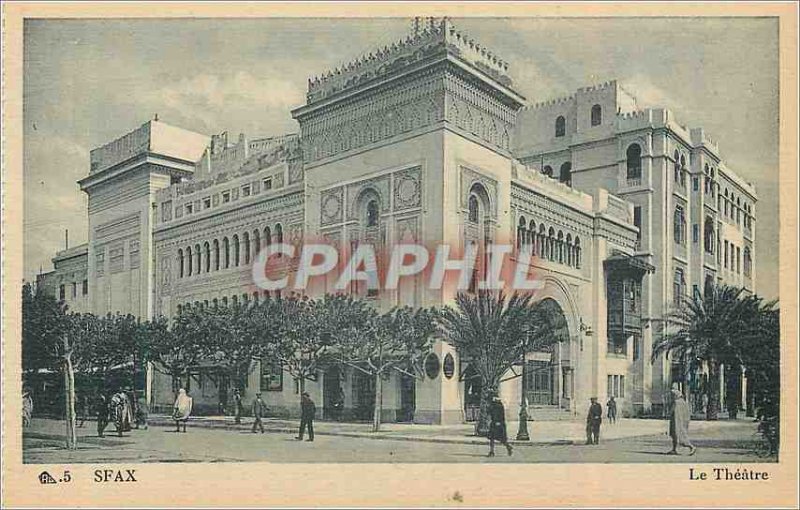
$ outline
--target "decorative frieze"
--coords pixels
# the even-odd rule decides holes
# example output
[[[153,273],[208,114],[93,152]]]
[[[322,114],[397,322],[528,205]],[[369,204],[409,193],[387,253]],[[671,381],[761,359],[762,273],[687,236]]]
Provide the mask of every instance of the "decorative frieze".
[[[338,187],[332,190],[328,190],[322,193],[320,202],[321,206],[320,211],[321,217],[320,224],[324,226],[329,224],[342,222],[343,214],[343,187]]]

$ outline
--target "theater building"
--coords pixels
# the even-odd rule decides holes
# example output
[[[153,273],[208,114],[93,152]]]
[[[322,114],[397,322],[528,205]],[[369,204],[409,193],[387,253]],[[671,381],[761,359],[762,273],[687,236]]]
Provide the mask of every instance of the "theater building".
[[[90,175],[79,183],[89,197],[89,242],[80,255],[86,268],[89,308],[99,314],[118,311],[146,317],[174,317],[185,306],[209,307],[262,300],[267,293],[253,284],[252,265],[257,253],[270,243],[326,242],[346,257],[364,243],[380,249],[407,242],[450,246],[456,251],[505,243],[513,245],[512,261],[525,249],[533,253],[532,271],[543,284],[536,294],[566,318],[566,339],[547,352],[529,352],[526,357],[526,394],[534,419],[571,418],[585,413],[591,396],[604,400],[613,393],[628,416],[657,412],[674,371],[668,362],[650,363],[651,346],[674,297],[721,279],[753,288],[755,190],[722,164],[718,150],[702,131],[682,128],[667,110],[637,109],[634,99],[614,82],[581,90],[572,97],[533,105],[516,90],[505,62],[444,20],[415,28],[408,38],[308,82],[307,101],[291,112],[300,127],[297,134],[248,138],[194,133],[154,120],[91,153]],[[427,423],[456,423],[474,418],[480,388],[469,367],[448,344],[437,342],[426,358],[423,379],[396,374],[383,384],[384,420]],[[305,385],[324,417],[342,390],[347,418],[369,418],[374,400],[374,382],[347,368],[330,368]],[[403,280],[397,289],[373,291],[356,284],[346,290],[385,311],[397,305],[431,306],[451,303],[456,291],[453,285],[431,288],[421,275]],[[299,410],[299,385],[270,360],[255,361],[245,388],[245,400],[260,391],[272,410],[289,415]],[[231,384],[199,366],[188,385],[199,411],[211,412],[230,396]],[[152,370],[146,387],[152,406],[169,406],[174,398],[171,380]],[[510,420],[517,415],[522,386],[520,377],[507,380],[500,389]],[[336,271],[312,290],[314,295],[335,291]],[[477,263],[470,290],[486,276],[486,263]],[[58,266],[42,279],[59,281],[65,272]],[[286,257],[283,263],[294,271],[298,258]]]

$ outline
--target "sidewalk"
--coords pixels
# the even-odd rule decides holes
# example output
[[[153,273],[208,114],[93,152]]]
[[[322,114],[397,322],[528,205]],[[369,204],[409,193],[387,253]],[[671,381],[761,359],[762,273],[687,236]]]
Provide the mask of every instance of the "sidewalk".
[[[474,435],[474,424],[432,425],[397,423],[382,423],[380,432],[372,432],[372,423],[351,423],[315,421],[315,434],[373,439],[444,443],[485,444],[487,439]],[[507,422],[508,433],[511,445],[577,444],[585,442],[585,423],[581,421],[528,421],[528,431],[531,441],[515,441],[519,421]],[[665,434],[668,430],[668,422],[664,420],[642,419],[620,419],[616,424],[602,423],[601,440]],[[248,430],[253,424],[252,418],[243,418],[242,424],[236,425],[232,416],[199,416],[190,418],[187,426],[231,430]],[[263,420],[266,432],[293,434],[298,434],[299,420],[268,418]],[[737,425],[735,421],[692,421],[689,430],[696,431]],[[174,422],[165,415],[150,415],[148,422],[154,426],[174,426]]]

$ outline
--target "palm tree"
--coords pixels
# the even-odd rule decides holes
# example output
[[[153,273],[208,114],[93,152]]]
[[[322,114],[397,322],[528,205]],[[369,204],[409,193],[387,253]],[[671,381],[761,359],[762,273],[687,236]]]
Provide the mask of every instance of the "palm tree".
[[[753,322],[757,314],[753,300],[745,293],[744,289],[725,285],[708,287],[704,296],[695,296],[685,299],[669,315],[666,322],[664,334],[654,346],[651,362],[664,354],[670,354],[674,359],[689,360],[692,365],[706,365],[708,369],[708,383],[705,388],[708,399],[707,420],[716,420],[720,409],[720,390],[719,383],[721,364],[739,368],[743,366],[740,346],[741,340],[753,330]]]
[[[442,334],[446,342],[454,346],[462,359],[467,359],[481,380],[480,411],[476,431],[476,435],[485,435],[488,431],[488,411],[490,396],[496,392],[506,373],[523,358],[523,353],[565,339],[557,333],[564,330],[563,316],[544,302],[533,302],[533,296],[515,293],[508,298],[502,291],[498,293],[482,290],[476,294],[458,293],[455,307],[445,307],[442,311],[439,321]]]

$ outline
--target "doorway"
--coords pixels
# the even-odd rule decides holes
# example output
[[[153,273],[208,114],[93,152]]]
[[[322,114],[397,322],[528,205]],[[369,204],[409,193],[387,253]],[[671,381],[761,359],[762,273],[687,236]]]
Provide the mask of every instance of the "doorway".
[[[399,422],[413,422],[415,407],[415,397],[416,379],[413,377],[405,374],[401,374],[400,381],[400,410],[398,411],[397,420]]]
[[[330,420],[340,421],[344,410],[345,396],[342,387],[342,372],[339,366],[334,366],[325,371],[323,381],[323,419]]]

